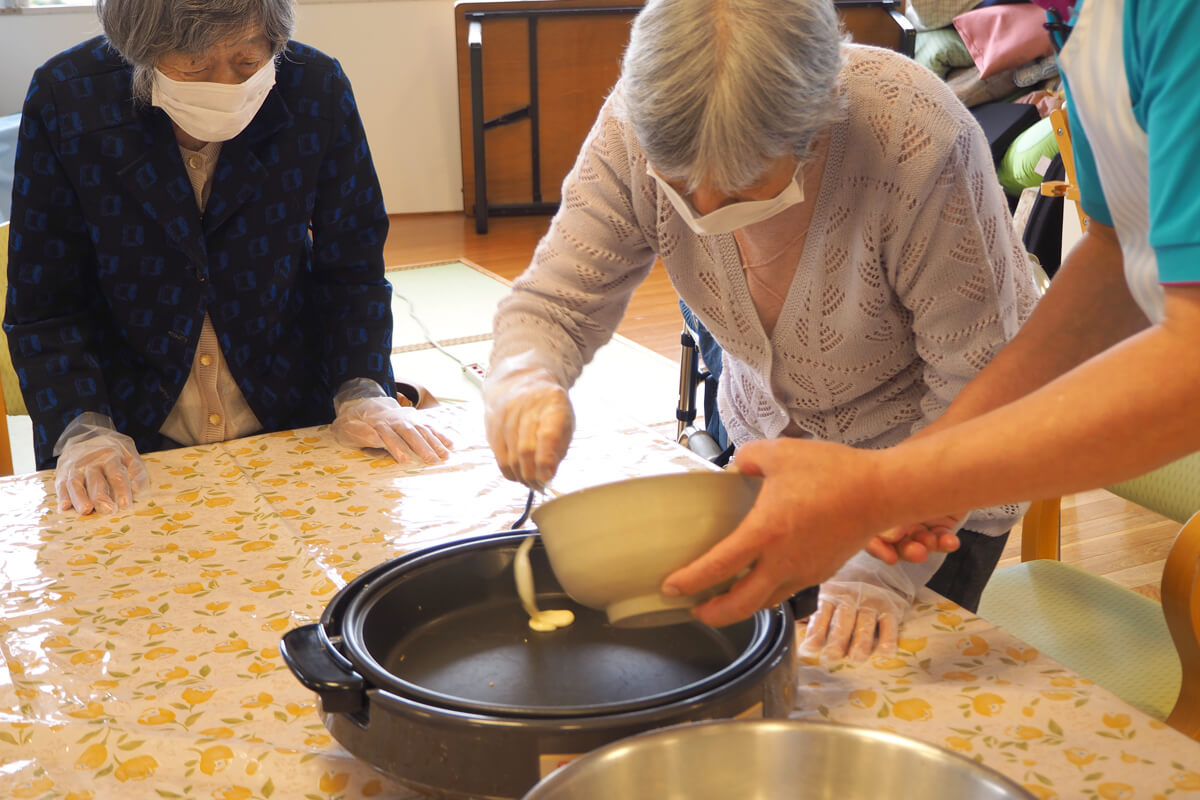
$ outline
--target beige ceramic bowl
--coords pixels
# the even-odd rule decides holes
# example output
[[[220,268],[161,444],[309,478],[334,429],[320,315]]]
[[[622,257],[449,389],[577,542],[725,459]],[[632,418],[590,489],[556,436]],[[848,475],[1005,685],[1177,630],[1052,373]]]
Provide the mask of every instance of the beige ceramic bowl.
[[[671,598],[660,593],[660,585],[668,574],[694,560],[731,532],[751,509],[763,480],[733,472],[692,472],[639,478],[606,484],[559,496],[541,505],[531,516],[538,527],[554,574],[565,591],[580,604],[605,611],[611,624],[624,627],[645,627],[673,624],[691,620],[689,608],[726,588],[721,586],[704,594]]]

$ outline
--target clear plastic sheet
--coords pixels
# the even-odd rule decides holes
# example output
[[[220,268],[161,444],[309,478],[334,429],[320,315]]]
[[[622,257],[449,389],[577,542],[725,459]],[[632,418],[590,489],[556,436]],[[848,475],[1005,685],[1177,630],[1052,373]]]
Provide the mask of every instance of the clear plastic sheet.
[[[220,444],[145,455],[152,485],[127,513],[81,518],[56,512],[51,472],[0,479],[0,798],[251,800],[416,797],[340,749],[323,726],[316,699],[283,665],[277,645],[283,632],[318,619],[336,591],[367,568],[414,549],[509,528],[523,510],[528,491],[501,478],[484,442],[478,403],[449,405],[432,410],[451,431],[457,448],[443,464],[404,468],[386,456],[339,447],[326,427],[261,436]],[[1037,790],[1037,796],[1171,796],[1200,789],[1200,754],[1197,745],[984,621],[922,589],[901,631],[896,654],[862,663],[800,668],[795,715],[886,728],[972,756]],[[626,477],[709,468],[672,441],[595,409],[578,415],[581,427],[553,485],[560,493]]]
[[[333,743],[320,718],[316,697],[295,680],[278,653],[281,634],[318,619],[335,592],[364,570],[404,553],[455,539],[507,529],[522,515],[528,491],[501,477],[483,438],[478,403],[444,405],[430,411],[457,445],[446,462],[431,466],[398,466],[385,452],[370,453],[338,446],[327,426],[144,455],[152,483],[128,512],[83,517],[56,511],[52,472],[0,479],[3,525],[0,552],[0,797],[114,797],[265,798],[411,796]],[[617,428],[597,414],[578,433],[555,486],[561,491],[639,475],[707,468],[680,447],[630,423]]]

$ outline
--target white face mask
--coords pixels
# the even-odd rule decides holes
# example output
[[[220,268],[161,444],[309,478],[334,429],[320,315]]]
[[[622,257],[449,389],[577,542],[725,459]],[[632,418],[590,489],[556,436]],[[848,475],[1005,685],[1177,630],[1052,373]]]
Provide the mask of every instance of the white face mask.
[[[647,172],[660,186],[677,212],[694,232],[700,235],[726,234],[773,217],[791,206],[801,203],[804,199],[803,187],[798,178],[800,170],[799,164],[790,182],[779,194],[767,200],[743,201],[730,204],[703,215],[699,214],[671,185],[664,180],[647,164]]]
[[[156,69],[152,91],[152,105],[163,108],[172,120],[189,135],[203,142],[222,142],[231,139],[244,130],[257,113],[276,80],[274,60],[270,60],[252,76],[238,85],[193,81],[175,81]]]

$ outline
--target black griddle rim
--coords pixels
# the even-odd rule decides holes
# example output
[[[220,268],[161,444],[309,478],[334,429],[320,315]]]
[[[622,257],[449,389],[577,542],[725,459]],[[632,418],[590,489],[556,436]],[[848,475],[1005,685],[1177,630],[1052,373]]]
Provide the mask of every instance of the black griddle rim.
[[[779,639],[780,628],[786,624],[782,609],[759,610],[751,619],[754,626],[748,644],[731,664],[699,681],[635,700],[582,706],[526,707],[477,701],[436,692],[401,678],[390,672],[369,653],[362,639],[362,621],[376,597],[388,588],[400,573],[469,551],[488,548],[515,547],[529,535],[538,535],[535,528],[480,535],[416,550],[376,566],[358,576],[330,601],[321,623],[338,661],[364,678],[367,690],[375,689],[432,707],[486,718],[507,719],[573,719],[617,716],[705,696],[753,668],[757,662],[770,657]],[[540,538],[534,546],[541,547]]]

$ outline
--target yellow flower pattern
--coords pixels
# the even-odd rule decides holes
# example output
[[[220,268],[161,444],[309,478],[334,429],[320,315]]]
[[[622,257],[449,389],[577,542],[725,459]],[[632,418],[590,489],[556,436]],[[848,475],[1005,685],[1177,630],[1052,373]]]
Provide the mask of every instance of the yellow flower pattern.
[[[51,472],[0,479],[4,531],[0,551],[0,797],[87,800],[163,797],[196,800],[411,798],[416,796],[343,751],[323,727],[316,698],[296,681],[278,655],[281,634],[319,619],[333,593],[366,569],[414,549],[508,528],[522,511],[527,493],[499,475],[481,432],[477,405],[436,408],[457,446],[446,464],[414,467],[336,445],[326,426],[146,455],[152,485],[127,513],[84,517],[58,513]],[[1180,797],[1200,790],[1198,747],[963,610],[928,593],[906,621],[897,654],[862,665],[800,666],[795,714],[888,728],[976,758],[1027,784],[1038,797]],[[630,476],[705,468],[691,454],[644,428],[581,426],[555,483],[559,492]]]
[[[258,436],[232,442],[145,455],[152,485],[127,513],[82,517],[57,513],[52,472],[0,479],[4,534],[0,539],[0,784],[0,797],[87,799],[149,797],[249,799],[415,797],[341,749],[322,724],[316,698],[295,679],[279,657],[279,637],[288,630],[318,620],[334,593],[362,571],[412,550],[472,535],[506,530],[522,512],[528,492],[501,477],[481,432],[481,409],[473,405],[436,408],[457,446],[447,462],[432,467],[407,465],[336,445],[327,427]],[[555,485],[562,491],[636,475],[707,468],[672,442],[627,423],[621,432],[581,428]]]
[[[883,727],[969,757],[1006,774],[1040,800],[1135,798],[1200,798],[1200,744],[1148,717],[1094,684],[1069,672],[1028,645],[925,589],[904,623],[897,654],[862,664],[839,663],[831,668],[802,663],[798,677],[795,718],[818,718],[870,727]]]

